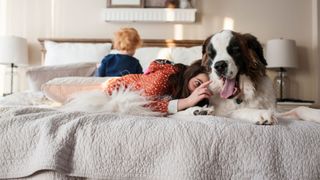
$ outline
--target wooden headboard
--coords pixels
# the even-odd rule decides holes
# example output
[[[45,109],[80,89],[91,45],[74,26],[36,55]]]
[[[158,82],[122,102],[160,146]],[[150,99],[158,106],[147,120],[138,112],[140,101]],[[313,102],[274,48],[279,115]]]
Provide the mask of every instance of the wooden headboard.
[[[182,40],[162,39],[143,39],[143,47],[189,47],[202,45],[203,41],[204,40]],[[51,41],[59,43],[112,43],[112,39],[85,39],[65,38],[39,38],[38,41],[40,42],[41,46],[41,56],[42,62],[44,62],[44,58],[45,56],[46,50],[44,46],[44,41]]]

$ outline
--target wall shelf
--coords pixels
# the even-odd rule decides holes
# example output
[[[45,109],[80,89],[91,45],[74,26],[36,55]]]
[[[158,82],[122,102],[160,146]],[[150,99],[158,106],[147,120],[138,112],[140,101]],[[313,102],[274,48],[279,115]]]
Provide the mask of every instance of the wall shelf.
[[[181,9],[175,8],[177,9],[163,8],[107,8],[105,9],[104,10],[104,20],[108,22],[110,21],[119,22],[126,22],[131,21],[136,22],[134,21],[141,22],[171,22],[190,23],[195,22],[196,9]]]

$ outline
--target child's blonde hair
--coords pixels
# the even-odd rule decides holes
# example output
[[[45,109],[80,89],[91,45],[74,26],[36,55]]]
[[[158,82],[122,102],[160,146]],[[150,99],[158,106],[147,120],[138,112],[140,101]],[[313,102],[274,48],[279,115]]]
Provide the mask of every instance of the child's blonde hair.
[[[139,47],[142,45],[142,41],[140,38],[139,34],[136,29],[132,28],[121,28],[120,30],[115,33],[114,42],[114,47],[115,49],[124,51],[133,52]]]

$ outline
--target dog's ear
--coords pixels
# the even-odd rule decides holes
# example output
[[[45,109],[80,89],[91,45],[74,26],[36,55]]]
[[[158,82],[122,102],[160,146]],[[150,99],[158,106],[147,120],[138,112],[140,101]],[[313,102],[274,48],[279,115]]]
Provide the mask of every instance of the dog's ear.
[[[265,65],[266,67],[267,63],[265,57],[264,59],[263,48],[261,44],[257,39],[256,37],[250,34],[243,34],[243,36],[246,40],[247,42],[248,48],[254,51],[258,57],[261,63]]]
[[[212,63],[210,61],[208,57],[207,53],[203,55],[202,58],[201,62],[201,66],[204,66],[205,67],[207,72],[211,72],[212,71],[211,66]]]
[[[211,70],[210,63],[208,62],[209,60],[207,51],[208,45],[213,35],[210,36],[203,42],[202,47],[202,66],[205,66],[206,67],[208,72],[212,71]]]
[[[206,54],[207,52],[206,53],[208,44],[209,43],[213,35],[210,36],[203,42],[202,47],[202,55]]]

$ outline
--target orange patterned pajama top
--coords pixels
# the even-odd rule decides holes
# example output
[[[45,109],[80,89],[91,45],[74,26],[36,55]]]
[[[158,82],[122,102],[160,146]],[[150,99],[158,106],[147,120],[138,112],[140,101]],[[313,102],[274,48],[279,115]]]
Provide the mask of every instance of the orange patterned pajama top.
[[[177,72],[177,71],[171,62],[167,60],[154,60],[149,66],[147,72],[144,74],[131,74],[123,76],[119,78],[111,79],[105,84],[104,89],[105,93],[112,94],[113,90],[118,90],[121,86],[126,88],[130,87],[133,90],[141,90],[143,91],[142,95],[150,98],[150,99],[154,101],[147,106],[151,108],[151,110],[166,113],[168,112],[168,104],[171,98],[163,96],[167,95],[171,94],[170,90],[168,86],[168,82],[169,76]]]

